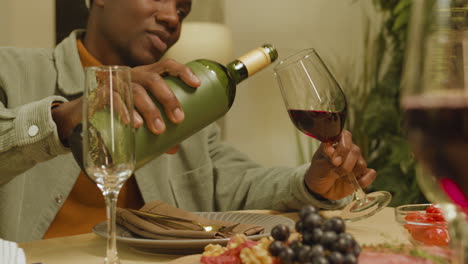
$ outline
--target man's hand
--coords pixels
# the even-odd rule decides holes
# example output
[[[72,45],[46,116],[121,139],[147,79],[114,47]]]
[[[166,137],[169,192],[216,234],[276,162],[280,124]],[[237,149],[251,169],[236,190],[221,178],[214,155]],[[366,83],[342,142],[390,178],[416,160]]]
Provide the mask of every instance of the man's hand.
[[[185,116],[179,102],[171,89],[163,79],[163,76],[168,75],[180,78],[183,81],[189,86],[196,88],[200,85],[200,81],[195,75],[190,68],[171,59],[167,59],[150,65],[136,67],[132,69],[132,81],[134,85],[133,89],[134,93],[134,100],[136,109],[135,113],[136,117],[135,120],[141,121],[136,125],[141,126],[144,119],[150,131],[156,134],[161,134],[165,129],[165,125],[160,112],[152,100],[149,94],[150,93],[155,97],[157,101],[161,103],[167,116],[172,122],[177,124],[183,121]]]
[[[168,118],[173,122],[177,124],[183,121],[185,115],[178,100],[171,89],[163,79],[163,76],[168,75],[178,77],[188,85],[195,88],[201,84],[200,80],[195,76],[190,68],[173,60],[168,59],[149,65],[135,67],[131,71],[133,87],[134,103],[136,108],[133,112],[134,118],[134,124],[136,128],[141,127],[145,121],[149,130],[155,134],[162,134],[166,128],[160,112],[153,101],[149,94],[150,92],[157,101],[161,103]],[[75,100],[61,104],[52,110],[52,116],[56,124],[61,141],[66,143],[73,129],[82,121],[82,97]],[[166,152],[172,154],[177,152],[178,146],[177,146]]]
[[[370,185],[376,179],[376,171],[372,169],[367,168],[367,164],[361,154],[359,147],[352,142],[352,136],[349,131],[343,130],[338,144],[334,146],[330,144],[322,143],[312,159],[311,165],[305,177],[305,182],[310,191],[323,197],[330,200],[339,200],[353,193],[354,189],[352,184],[348,178],[348,174],[353,173],[356,177],[361,187],[364,188]]]

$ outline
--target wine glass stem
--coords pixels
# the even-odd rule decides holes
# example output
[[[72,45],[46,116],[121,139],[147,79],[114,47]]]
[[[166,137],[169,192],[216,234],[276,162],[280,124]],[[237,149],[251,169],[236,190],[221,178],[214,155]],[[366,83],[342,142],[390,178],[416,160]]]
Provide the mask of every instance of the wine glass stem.
[[[367,197],[365,193],[362,189],[358,182],[356,177],[355,176],[352,172],[348,174],[348,177],[353,186],[354,189],[355,199],[358,204],[367,202]]]
[[[111,189],[104,192],[105,202],[106,202],[107,218],[107,246],[105,264],[119,264],[120,262],[116,246],[116,207],[117,199],[119,192],[119,188]]]

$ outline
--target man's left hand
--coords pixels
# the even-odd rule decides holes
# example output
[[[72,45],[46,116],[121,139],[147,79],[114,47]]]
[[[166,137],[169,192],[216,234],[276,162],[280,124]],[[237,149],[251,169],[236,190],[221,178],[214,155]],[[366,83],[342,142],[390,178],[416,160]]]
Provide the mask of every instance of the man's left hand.
[[[376,170],[367,168],[367,164],[362,155],[359,147],[352,142],[352,135],[348,130],[343,130],[339,141],[334,145],[327,143],[322,143],[314,155],[309,169],[306,174],[305,183],[310,191],[324,198],[331,200],[338,200],[350,195],[354,192],[354,188],[350,179],[354,174],[357,179],[360,186],[364,188],[370,185],[376,178]]]

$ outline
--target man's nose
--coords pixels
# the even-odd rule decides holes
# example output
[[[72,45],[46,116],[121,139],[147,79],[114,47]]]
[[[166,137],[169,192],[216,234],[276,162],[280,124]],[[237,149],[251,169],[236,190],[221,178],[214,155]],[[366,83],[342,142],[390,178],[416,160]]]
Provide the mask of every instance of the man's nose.
[[[169,4],[159,11],[156,17],[157,21],[160,23],[164,24],[169,30],[173,30],[177,28],[180,22],[179,16],[178,15],[177,8],[175,4]]]

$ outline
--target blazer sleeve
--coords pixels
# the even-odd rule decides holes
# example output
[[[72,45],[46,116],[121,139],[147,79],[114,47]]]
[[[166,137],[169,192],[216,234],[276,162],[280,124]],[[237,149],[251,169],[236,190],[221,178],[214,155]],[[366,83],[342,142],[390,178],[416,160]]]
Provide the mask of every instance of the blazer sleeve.
[[[210,155],[213,161],[214,167],[216,206],[219,211],[247,209],[268,209],[282,211],[298,210],[305,205],[313,205],[320,208],[331,209],[337,209],[349,203],[351,197],[347,197],[341,200],[336,201],[317,199],[307,190],[304,181],[305,174],[310,164],[305,164],[296,168],[286,167],[276,167],[268,168],[261,166],[249,159],[246,155],[227,145],[221,142],[219,136],[219,127],[215,126],[211,126],[208,142],[209,142]]]
[[[33,102],[10,109],[5,107],[6,97],[1,95],[0,109],[0,185],[9,181],[14,177],[31,168],[36,164],[53,158],[60,154],[69,153],[69,149],[65,148],[60,141],[55,123],[52,118],[51,113],[51,104],[56,101],[63,102],[67,100],[59,96],[53,96],[47,97],[39,101]]]

